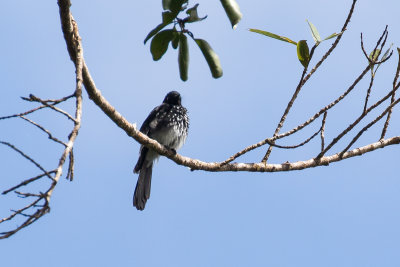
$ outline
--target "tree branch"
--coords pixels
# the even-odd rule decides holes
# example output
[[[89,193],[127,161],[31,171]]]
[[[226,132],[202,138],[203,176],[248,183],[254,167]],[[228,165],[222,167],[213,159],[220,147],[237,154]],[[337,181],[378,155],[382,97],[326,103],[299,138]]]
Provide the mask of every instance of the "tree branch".
[[[338,35],[331,47],[325,54],[321,59],[310,72],[306,77],[305,75],[307,71],[307,67],[305,67],[299,83],[281,118],[281,119],[274,133],[274,138],[278,134],[283,126],[285,120],[291,108],[301,89],[304,85],[309,79],[316,71],[319,67],[323,63],[336,47],[341,39],[344,32],[345,31],[354,11],[355,3],[356,5],[357,0],[353,0],[353,2],[345,22],[342,28],[341,34]],[[272,146],[270,145],[267,151],[262,160],[262,162],[266,163],[272,151]],[[314,51],[317,45],[314,45],[311,51],[310,56],[310,61]]]
[[[356,156],[387,146],[400,143],[400,137],[398,136],[387,139],[362,147],[344,153],[342,158],[339,157],[339,153],[329,156],[322,157],[317,160],[313,159],[291,163],[287,162],[280,164],[252,163],[233,163],[223,164],[223,162],[206,162],[182,156],[167,148],[138,131],[135,125],[130,123],[105,99],[97,88],[91,76],[88,67],[83,59],[83,82],[90,99],[117,125],[128,135],[141,144],[172,160],[177,164],[189,167],[193,170],[200,170],[218,172],[227,171],[271,172],[297,170],[325,165],[339,160]],[[68,30],[73,28],[70,24],[72,20],[72,15],[70,14],[68,0],[59,0],[60,11],[63,33],[69,51],[74,51]],[[369,65],[356,80],[356,81],[345,93],[345,95],[349,93],[370,68]],[[344,96],[341,97],[320,111],[321,114],[317,113],[315,117],[318,117],[334,105],[341,100]],[[70,53],[71,59],[74,59],[75,53]],[[269,143],[277,138],[268,138]],[[354,6],[356,1],[352,1]],[[347,22],[351,19],[348,17]],[[310,119],[315,120],[316,118]]]
[[[393,89],[391,97],[391,103],[392,105],[395,100],[396,90],[394,89],[400,85],[396,84],[400,74],[400,49],[399,51],[398,56],[398,61],[396,73],[395,73],[392,85],[393,85]],[[392,108],[391,108],[388,113],[387,118],[383,127],[381,135],[381,139],[384,139],[387,129],[389,125],[389,120],[390,122],[392,112]]]
[[[11,215],[0,220],[1,223],[11,220],[16,216],[20,215],[27,218],[21,225],[11,230],[0,233],[0,239],[5,239],[16,233],[39,219],[50,211],[49,203],[55,188],[62,174],[64,164],[67,158],[71,158],[68,168],[67,178],[72,180],[73,176],[73,159],[72,150],[81,125],[82,107],[82,89],[83,77],[82,73],[83,65],[83,52],[77,26],[73,20],[70,20],[71,26],[70,40],[73,44],[74,58],[74,62],[76,69],[76,85],[74,94],[75,100],[75,116],[73,117],[60,109],[54,107],[53,105],[59,103],[58,100],[42,100],[32,95],[26,100],[31,101],[40,102],[44,107],[48,107],[56,111],[61,113],[74,122],[74,126],[68,137],[68,142],[65,143],[53,137],[50,132],[40,125],[27,118],[20,114],[16,114],[48,134],[49,138],[65,146],[60,158],[56,169],[50,172],[48,172],[35,161],[20,150],[8,143],[0,141],[1,143],[10,147],[27,159],[34,163],[44,174],[28,179],[17,185],[3,192],[3,194],[13,191],[20,197],[27,198],[35,198],[30,204],[18,210],[13,210]],[[15,190],[18,188],[38,180],[46,174],[52,181],[48,189],[45,193],[23,193]],[[26,213],[35,208],[39,208],[32,213]],[[64,101],[70,98],[70,96],[60,99]],[[29,113],[40,110],[37,108]],[[7,119],[16,116],[8,116]],[[55,174],[52,178],[50,174]],[[42,204],[39,202],[45,202]]]

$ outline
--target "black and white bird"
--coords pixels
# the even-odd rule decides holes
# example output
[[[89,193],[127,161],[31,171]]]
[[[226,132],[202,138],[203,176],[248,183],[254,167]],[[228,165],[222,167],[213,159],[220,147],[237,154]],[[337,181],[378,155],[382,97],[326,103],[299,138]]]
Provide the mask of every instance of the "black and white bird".
[[[165,97],[162,104],[154,108],[143,123],[140,129],[140,131],[149,137],[156,140],[165,146],[176,151],[181,148],[185,141],[188,133],[189,123],[189,119],[187,115],[187,110],[181,104],[181,97],[179,93],[175,91],[170,91]],[[138,160],[134,169],[134,173],[139,173],[139,175],[134,194],[133,201],[133,205],[139,210],[143,210],[147,201],[150,196],[153,163],[160,156],[155,152],[142,145],[140,149],[140,155]]]

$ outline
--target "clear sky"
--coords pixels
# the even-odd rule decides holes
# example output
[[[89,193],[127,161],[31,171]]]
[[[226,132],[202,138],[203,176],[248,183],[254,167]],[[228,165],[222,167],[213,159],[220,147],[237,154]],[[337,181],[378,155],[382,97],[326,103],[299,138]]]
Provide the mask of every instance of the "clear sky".
[[[111,122],[84,93],[83,124],[75,146],[75,180],[71,183],[62,178],[51,201],[51,212],[29,227],[9,239],[0,241],[1,266],[276,266],[337,267],[400,266],[400,179],[398,173],[399,146],[393,146],[325,167],[285,173],[209,173],[201,171],[192,172],[163,157],[154,168],[151,199],[142,213],[132,207],[132,197],[137,176],[131,173],[138,156],[139,145]],[[198,48],[191,41],[189,80],[183,83],[179,78],[176,51],[171,48],[159,62],[153,62],[148,45],[143,45],[144,38],[161,20],[161,0],[136,1],[72,0],[72,12],[78,23],[83,42],[85,58],[95,82],[106,98],[131,122],[141,123],[153,107],[160,104],[167,91],[179,90],[191,119],[189,138],[179,153],[206,161],[221,161],[245,147],[272,135],[282,113],[296,86],[302,70],[294,46],[249,32],[248,28],[264,29],[296,40],[307,39],[309,44],[313,43],[306,20],[310,20],[324,37],[340,30],[351,4],[351,0],[255,1],[239,1],[244,18],[234,32],[218,1],[199,1],[199,16],[208,15],[206,20],[188,27],[196,37],[208,40],[220,57],[224,73],[222,79],[214,80]],[[1,60],[0,71],[1,82],[0,117],[34,107],[18,98],[31,93],[43,98],[56,98],[74,92],[74,69],[67,53],[60,26],[57,1],[0,1]],[[360,49],[359,35],[363,32],[367,49],[371,50],[386,24],[390,25],[388,42],[400,47],[399,0],[360,0],[350,24],[338,48],[305,87],[288,118],[283,130],[288,130],[302,122],[343,92],[365,67],[366,62]],[[53,168],[58,160],[59,147],[49,143],[46,136],[21,120],[0,121],[0,140],[11,142],[37,158],[47,168]],[[364,80],[349,98],[328,115],[326,136],[329,141],[361,113],[368,80]],[[0,149],[1,192],[23,178],[36,175],[36,170],[3,145]],[[318,153],[319,143],[318,138],[308,146],[294,151],[273,150],[270,163],[310,159]],[[384,94],[390,89],[397,60],[397,55],[379,69],[372,99]],[[42,112],[31,117],[53,131],[59,138],[65,138],[66,121],[50,112]],[[10,208],[20,208],[26,202],[12,195],[0,197],[0,217],[8,216]],[[359,140],[356,146],[362,146],[379,140],[381,122]],[[293,145],[308,137],[320,125],[315,125],[281,144]],[[400,134],[399,107],[396,107],[387,137]],[[259,161],[265,152],[265,147],[238,159],[245,162]],[[311,66],[331,46],[329,41],[320,45]],[[347,143],[340,143],[335,150],[343,148]]]

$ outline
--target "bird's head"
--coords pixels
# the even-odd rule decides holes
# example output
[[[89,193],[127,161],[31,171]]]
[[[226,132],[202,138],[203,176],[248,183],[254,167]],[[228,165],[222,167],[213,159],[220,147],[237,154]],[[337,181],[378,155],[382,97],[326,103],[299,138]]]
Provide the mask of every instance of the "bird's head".
[[[163,103],[165,103],[173,105],[181,105],[181,98],[180,94],[176,91],[170,91],[165,97]]]

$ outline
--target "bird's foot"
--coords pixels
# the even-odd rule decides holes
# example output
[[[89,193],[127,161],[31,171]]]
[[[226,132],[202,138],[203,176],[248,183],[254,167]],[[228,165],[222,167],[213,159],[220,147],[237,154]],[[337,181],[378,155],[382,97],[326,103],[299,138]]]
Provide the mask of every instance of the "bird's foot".
[[[175,156],[177,153],[177,151],[173,148],[168,147],[169,151],[170,149]]]

